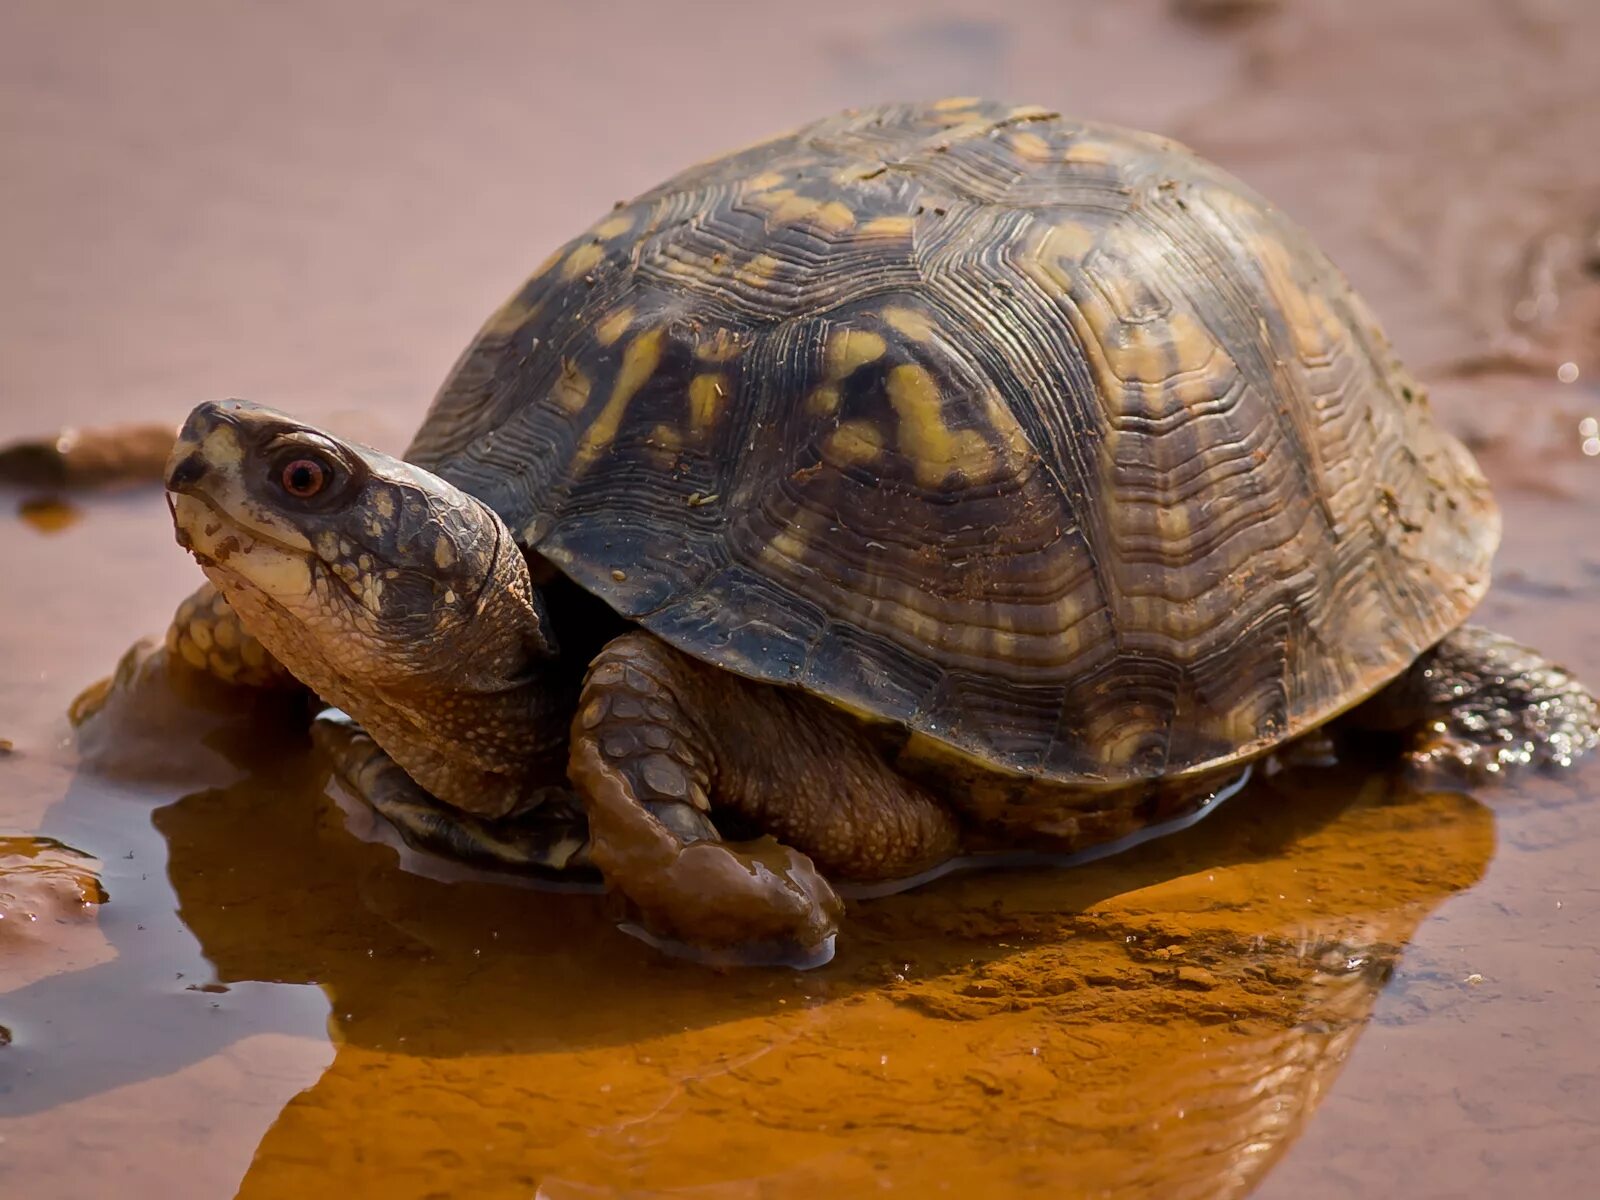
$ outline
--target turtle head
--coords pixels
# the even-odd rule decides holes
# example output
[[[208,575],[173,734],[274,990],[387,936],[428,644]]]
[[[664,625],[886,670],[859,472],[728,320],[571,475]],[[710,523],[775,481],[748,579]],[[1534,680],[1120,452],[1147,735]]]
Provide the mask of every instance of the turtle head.
[[[327,699],[359,715],[373,693],[399,700],[408,693],[492,689],[523,672],[529,660],[552,652],[520,548],[499,518],[484,504],[418,467],[344,440],[271,409],[231,400],[202,403],[188,417],[167,465],[166,484],[180,545],[191,551],[252,633],[298,677]]]

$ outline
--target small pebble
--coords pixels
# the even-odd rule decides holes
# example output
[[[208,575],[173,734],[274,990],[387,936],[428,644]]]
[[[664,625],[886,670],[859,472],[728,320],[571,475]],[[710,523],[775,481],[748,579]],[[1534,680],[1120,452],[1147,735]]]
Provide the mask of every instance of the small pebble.
[[[1178,982],[1187,986],[1204,990],[1210,990],[1216,987],[1218,982],[1215,976],[1209,971],[1201,967],[1189,966],[1182,966],[1177,969],[1176,976]]]

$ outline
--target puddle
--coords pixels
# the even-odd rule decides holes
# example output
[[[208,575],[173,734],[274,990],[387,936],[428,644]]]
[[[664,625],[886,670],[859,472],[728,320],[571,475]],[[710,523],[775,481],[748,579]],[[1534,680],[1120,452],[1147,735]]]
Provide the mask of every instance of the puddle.
[[[67,704],[143,634],[156,634],[195,581],[157,493],[133,490],[29,509],[34,493],[0,494],[0,1194],[34,1197],[773,1197],[865,1194],[1164,1197],[1578,1194],[1600,1170],[1600,989],[1600,765],[1471,797],[1410,792],[1370,763],[1261,776],[1194,827],[1078,868],[955,875],[904,895],[853,900],[835,961],[815,971],[715,971],[668,959],[617,931],[604,899],[429,871],[360,828],[286,716],[197,694],[149,704],[124,742],[74,741]],[[1443,419],[1471,438],[1505,506],[1506,540],[1481,618],[1600,680],[1600,457],[1591,452],[1600,280],[1582,270],[1600,177],[1570,114],[1594,112],[1600,76],[1576,57],[1600,41],[1600,9],[1426,1],[1363,14],[1289,0],[1237,21],[1195,21],[1177,11],[1245,5],[1032,6],[983,20],[821,3],[816,34],[785,32],[783,71],[772,71],[773,28],[754,12],[728,25],[717,85],[681,66],[704,58],[703,30],[669,7],[636,11],[628,38],[607,35],[600,16],[484,3],[494,22],[409,7],[377,41],[363,10],[144,14],[24,5],[0,20],[0,80],[21,118],[0,145],[7,200],[0,315],[12,336],[0,365],[0,439],[113,419],[175,420],[199,397],[247,394],[397,449],[474,323],[565,233],[688,160],[879,93],[995,92],[1174,133],[1239,170],[1313,227],[1426,376]],[[548,52],[530,79],[529,48],[601,44],[605,105],[553,120],[596,91],[592,58]]]

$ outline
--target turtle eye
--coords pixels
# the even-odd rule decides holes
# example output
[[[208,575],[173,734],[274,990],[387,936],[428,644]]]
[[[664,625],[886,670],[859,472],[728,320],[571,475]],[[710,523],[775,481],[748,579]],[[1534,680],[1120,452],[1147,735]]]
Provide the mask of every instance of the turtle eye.
[[[297,458],[285,464],[279,473],[279,481],[283,489],[292,496],[303,499],[314,497],[324,489],[328,480],[329,473],[322,463],[310,458]]]

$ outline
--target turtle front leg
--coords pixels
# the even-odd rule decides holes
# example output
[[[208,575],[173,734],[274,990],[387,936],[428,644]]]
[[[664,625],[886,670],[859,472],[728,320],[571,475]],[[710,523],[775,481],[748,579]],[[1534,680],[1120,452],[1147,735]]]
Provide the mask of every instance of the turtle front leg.
[[[228,707],[231,700],[246,705],[286,706],[296,712],[309,691],[245,629],[224,597],[208,582],[180,604],[161,644],[148,637],[140,639],[122,656],[112,674],[88,686],[73,701],[68,714],[82,736],[92,723],[100,732],[92,741],[106,744],[93,757],[107,761],[118,756],[103,753],[120,735],[134,742],[149,725],[158,726],[175,701],[181,710]]]
[[[181,603],[164,638],[170,663],[182,663],[227,685],[265,689],[299,688],[299,683],[242,624],[227,599],[209,581]]]
[[[1464,625],[1418,659],[1409,670],[1365,706],[1360,717],[1367,724],[1400,730],[1409,737],[1408,759],[1422,777],[1476,784],[1522,766],[1565,767],[1600,742],[1600,707],[1591,693],[1562,667],[1513,640],[1478,627]]]
[[[567,789],[549,787],[533,806],[508,819],[487,820],[446,805],[417,784],[354,720],[338,710],[329,709],[318,715],[312,723],[312,738],[345,786],[393,825],[409,846],[477,866],[518,872],[565,873],[588,867],[587,830],[581,806]]]
[[[843,907],[817,868],[853,880],[907,876],[954,855],[960,842],[956,820],[932,795],[894,771],[855,723],[831,708],[798,692],[747,681],[694,660],[645,633],[629,633],[609,643],[590,666],[572,728],[569,776],[584,802],[590,825],[592,859],[611,887],[633,905],[648,932],[703,950],[730,950],[749,960],[787,961],[826,952]],[[723,843],[710,819],[719,813],[772,835],[736,844]]]

